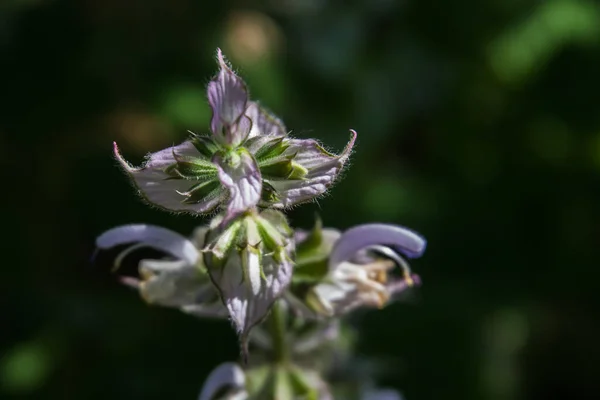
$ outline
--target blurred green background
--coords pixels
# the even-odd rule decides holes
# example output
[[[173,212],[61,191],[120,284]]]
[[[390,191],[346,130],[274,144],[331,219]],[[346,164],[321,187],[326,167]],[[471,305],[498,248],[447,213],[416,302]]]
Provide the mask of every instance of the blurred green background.
[[[321,138],[332,150],[341,151],[351,127],[359,132],[358,146],[343,180],[325,198],[289,213],[295,226],[309,227],[318,211],[327,225],[343,228],[371,221],[398,223],[420,231],[430,240],[427,254],[412,264],[425,281],[415,300],[361,315],[356,322],[362,333],[358,346],[359,356],[385,360],[389,367],[378,383],[401,389],[408,399],[592,399],[600,394],[600,298],[597,294],[600,227],[600,11],[598,2],[569,0],[495,0],[481,1],[381,0],[359,1],[297,0],[246,1],[140,0],[1,0],[0,5],[0,57],[1,73],[0,158],[6,178],[3,193],[4,258],[0,283],[0,398],[8,399],[195,399],[206,374],[221,361],[236,359],[238,349],[233,331],[227,322],[197,320],[170,309],[148,307],[134,293],[119,285],[103,266],[89,264],[95,236],[112,226],[135,222],[159,224],[188,234],[202,220],[155,211],[139,201],[111,155],[112,140],[118,141],[125,156],[136,163],[147,153],[184,140],[187,129],[206,133],[210,114],[204,88],[216,70],[215,49],[219,46],[249,84],[252,94],[283,118],[295,136]]]

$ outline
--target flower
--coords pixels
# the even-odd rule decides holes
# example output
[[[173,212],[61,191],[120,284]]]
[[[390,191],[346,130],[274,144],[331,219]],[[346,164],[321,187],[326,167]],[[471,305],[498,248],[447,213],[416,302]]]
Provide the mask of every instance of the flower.
[[[246,84],[230,68],[219,49],[217,55],[220,71],[208,86],[208,100],[213,112],[211,123],[211,135],[200,135],[192,133],[188,140],[178,145],[148,155],[142,167],[132,167],[121,155],[115,142],[114,147],[115,156],[142,196],[150,203],[166,210],[199,214],[209,213],[219,208],[227,208],[227,215],[223,222],[228,222],[235,216],[258,205],[262,207],[283,208],[311,200],[325,193],[339,175],[352,150],[357,134],[351,130],[351,139],[342,153],[337,155],[328,152],[316,141],[311,139],[303,140],[290,138],[281,120],[268,112],[257,103],[249,100]]]
[[[246,382],[246,377],[244,372],[239,365],[231,362],[221,364],[215,368],[207,378],[199,396],[197,400],[244,400],[248,398],[248,394],[245,388]]]
[[[249,213],[223,226],[220,216],[213,220],[205,236],[204,262],[211,280],[219,292],[240,337],[244,356],[247,351],[246,346],[248,335],[251,329],[265,318],[276,299],[282,295],[291,281],[292,275],[294,243],[291,237],[292,233],[283,214],[274,210],[265,210],[259,214]]]
[[[418,234],[406,228],[382,224],[367,224],[352,228],[342,234],[331,245],[331,240],[321,240],[317,246],[332,248],[330,254],[322,252],[321,258],[304,267],[298,259],[298,271],[313,269],[313,277],[319,277],[305,292],[305,304],[318,315],[329,317],[341,315],[359,307],[384,307],[395,295],[420,282],[419,277],[411,273],[410,268],[402,256],[410,258],[419,258],[426,249],[426,241]],[[391,273],[397,265],[402,269],[403,275],[401,279],[394,278]],[[327,254],[327,270],[324,270],[324,254]],[[298,243],[298,248],[302,249],[302,243]],[[315,239],[306,237],[306,241]]]
[[[227,317],[227,311],[222,305],[217,292],[212,284],[204,267],[198,249],[202,247],[202,242],[206,228],[198,228],[190,240],[173,231],[160,227],[143,224],[134,224],[117,227],[106,231],[97,238],[96,244],[99,249],[109,249],[120,245],[136,243],[121,252],[114,263],[117,269],[121,262],[126,256],[143,247],[150,247],[161,251],[169,255],[171,259],[152,260],[148,259],[141,260],[139,264],[139,271],[140,279],[129,277],[122,277],[121,282],[138,290],[142,298],[149,304],[178,308],[187,313],[204,317]]]

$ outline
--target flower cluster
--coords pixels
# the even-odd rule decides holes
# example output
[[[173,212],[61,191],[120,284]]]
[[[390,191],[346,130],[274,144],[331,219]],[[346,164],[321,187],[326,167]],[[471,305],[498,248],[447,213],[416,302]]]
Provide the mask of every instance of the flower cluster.
[[[321,376],[324,371],[304,361],[319,359],[315,351],[337,336],[337,319],[357,308],[381,308],[406,289],[420,282],[419,276],[412,274],[406,259],[421,257],[427,245],[423,237],[410,229],[386,224],[365,224],[343,231],[323,227],[319,219],[311,231],[291,229],[282,211],[288,207],[312,200],[324,194],[336,180],[350,155],[356,138],[354,130],[345,149],[338,155],[327,152],[316,140],[291,138],[281,120],[250,99],[245,82],[234,73],[219,49],[217,59],[220,70],[208,86],[208,101],[213,112],[209,134],[193,134],[183,143],[148,155],[142,167],[132,167],[122,156],[114,143],[115,156],[143,198],[152,204],[169,211],[214,216],[210,222],[199,226],[189,238],[162,227],[145,224],[125,225],[108,230],[96,239],[99,250],[129,244],[115,259],[116,268],[131,254],[144,246],[162,252],[163,258],[140,260],[138,267],[139,277],[120,277],[123,283],[136,289],[146,303],[179,309],[185,313],[202,317],[229,318],[238,333],[245,359],[250,345],[279,361],[265,368],[245,368],[229,363],[217,368],[209,378],[199,400],[222,399],[294,399],[299,398],[332,399],[330,392]],[[274,323],[271,335],[259,326],[270,313]],[[372,394],[366,393],[362,399],[396,399]],[[296,321],[288,327],[285,320]]]

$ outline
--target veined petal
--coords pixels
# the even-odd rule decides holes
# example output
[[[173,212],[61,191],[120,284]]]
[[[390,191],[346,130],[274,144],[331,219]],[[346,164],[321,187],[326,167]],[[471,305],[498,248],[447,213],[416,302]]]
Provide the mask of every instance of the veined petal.
[[[231,399],[242,400],[247,398],[245,387],[245,375],[240,366],[234,363],[229,362],[222,364],[212,371],[205,382],[198,400],[210,400]],[[218,395],[223,395],[222,391],[226,391],[226,397],[215,397]]]
[[[352,131],[351,139],[340,156],[329,153],[323,149],[317,141],[311,139],[305,140],[292,139],[287,142],[289,146],[281,156],[294,155],[293,162],[298,165],[298,171],[304,171],[295,179],[272,179],[267,181],[275,191],[275,200],[270,201],[267,205],[277,208],[283,208],[311,200],[325,193],[338,177],[352,150],[356,137],[356,132]]]
[[[148,155],[144,164],[138,168],[131,166],[121,155],[116,143],[114,143],[114,152],[115,156],[123,168],[128,174],[144,199],[150,203],[164,209],[171,211],[178,211],[194,213],[203,213],[210,212],[222,202],[225,194],[220,187],[207,194],[201,199],[195,199],[194,203],[188,200],[190,188],[202,181],[190,179],[176,179],[168,172],[171,167],[177,163],[176,156],[187,158],[201,158],[201,155],[191,141],[187,141],[179,145]]]
[[[248,97],[246,86],[242,79],[237,76],[227,64],[220,49],[217,50],[217,59],[221,69],[216,77],[208,85],[208,100],[213,112],[213,116],[211,122],[211,129],[216,138],[228,145],[236,146],[243,142],[250,132],[250,127],[247,129],[233,129],[239,122],[247,107]]]
[[[229,197],[227,203],[227,215],[225,221],[229,220],[232,216],[256,206],[260,199],[262,187],[262,179],[258,165],[250,153],[243,149],[224,156],[220,154],[216,154],[212,161],[218,166],[218,172],[220,181],[229,191]]]
[[[100,235],[96,240],[96,246],[101,249],[108,249],[119,245],[138,242],[165,252],[192,265],[196,263],[199,257],[199,252],[191,241],[179,234],[168,229],[156,226],[144,224],[132,224],[118,227],[109,230]]]
[[[329,267],[333,268],[342,262],[349,260],[353,257],[361,250],[374,245],[380,245],[387,246],[404,255],[410,258],[417,258],[421,256],[425,250],[426,246],[426,240],[419,234],[409,229],[399,226],[384,224],[367,224],[354,227],[344,232],[334,247],[329,260]]]
[[[283,123],[280,119],[263,108],[256,102],[249,102],[247,109],[245,114],[253,121],[252,128],[249,134],[248,139],[254,138],[260,136],[271,136],[269,137],[285,136],[287,132]]]
[[[290,283],[292,275],[292,260],[284,260],[278,263],[269,256],[262,258],[262,276],[259,291],[255,293],[255,287],[244,275],[241,259],[244,255],[231,253],[222,267],[207,268],[215,286],[219,289],[221,296],[242,341],[246,340],[248,334],[253,327],[264,319],[276,299],[280,296]]]

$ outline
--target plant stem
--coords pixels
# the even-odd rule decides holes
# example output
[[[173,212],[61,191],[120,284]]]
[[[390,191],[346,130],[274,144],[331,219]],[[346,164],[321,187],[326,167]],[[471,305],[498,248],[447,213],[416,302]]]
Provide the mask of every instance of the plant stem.
[[[286,364],[289,358],[289,354],[286,341],[285,322],[285,311],[280,302],[276,301],[272,308],[270,317],[269,318],[269,323],[272,340],[274,359],[275,362],[282,364]]]

